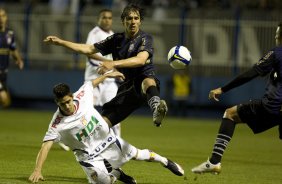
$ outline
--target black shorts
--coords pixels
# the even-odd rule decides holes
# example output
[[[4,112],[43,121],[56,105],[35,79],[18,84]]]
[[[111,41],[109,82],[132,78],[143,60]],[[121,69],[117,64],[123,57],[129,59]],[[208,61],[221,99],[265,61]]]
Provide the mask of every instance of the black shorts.
[[[255,134],[258,133],[265,131],[275,126],[279,125],[281,126],[282,113],[280,111],[280,114],[275,113],[271,113],[265,109],[263,105],[261,100],[252,100],[247,103],[241,104],[237,106],[237,111],[239,116],[241,120],[249,126]]]
[[[142,93],[142,89],[141,87],[142,81],[146,78],[154,78],[157,84],[158,90],[159,88],[159,80],[155,77],[154,73],[147,73],[149,74],[144,74],[133,80],[126,81],[119,86],[117,94],[112,100],[104,104],[102,108],[102,116],[104,116],[108,118],[112,124],[113,126],[117,124],[123,120],[127,117],[134,111],[143,105],[147,100],[146,101],[146,96]]]
[[[7,72],[1,71],[0,69],[0,91],[6,90],[5,91],[7,90]]]

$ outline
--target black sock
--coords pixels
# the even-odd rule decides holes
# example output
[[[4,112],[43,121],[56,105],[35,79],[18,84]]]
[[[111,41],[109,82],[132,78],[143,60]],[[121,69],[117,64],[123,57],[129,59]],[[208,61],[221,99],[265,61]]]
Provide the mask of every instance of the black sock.
[[[225,118],[223,118],[222,121],[219,131],[216,138],[212,154],[210,161],[212,164],[216,164],[220,162],[224,153],[225,150],[233,135],[235,128],[235,122],[229,119]]]
[[[160,102],[159,92],[156,86],[151,86],[147,89],[146,93],[148,105],[149,105],[152,111],[153,111]]]

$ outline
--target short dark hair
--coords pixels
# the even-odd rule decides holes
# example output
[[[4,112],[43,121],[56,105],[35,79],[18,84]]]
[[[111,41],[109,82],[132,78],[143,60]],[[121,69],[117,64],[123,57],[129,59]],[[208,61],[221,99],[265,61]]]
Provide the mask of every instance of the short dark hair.
[[[124,8],[122,13],[121,16],[121,20],[124,21],[124,19],[128,16],[131,11],[136,12],[138,12],[140,16],[140,20],[143,20],[144,18],[145,13],[144,9],[139,6],[140,5],[135,4],[131,4],[129,5],[128,5]]]
[[[108,12],[112,13],[112,10],[110,9],[104,8],[106,9],[101,9],[98,14],[99,18],[103,12]]]
[[[70,87],[68,85],[63,83],[60,83],[56,85],[53,88],[53,92],[56,102],[59,99],[63,98],[65,96],[71,96],[72,94],[70,90]]]

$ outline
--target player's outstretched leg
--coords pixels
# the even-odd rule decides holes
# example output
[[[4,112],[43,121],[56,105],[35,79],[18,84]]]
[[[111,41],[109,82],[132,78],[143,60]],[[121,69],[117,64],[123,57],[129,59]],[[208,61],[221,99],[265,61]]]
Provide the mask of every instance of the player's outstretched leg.
[[[154,122],[155,126],[160,127],[162,122],[162,121],[167,113],[168,109],[166,102],[164,100],[160,100],[160,102],[156,107],[153,112],[153,124]]]
[[[160,127],[163,120],[168,110],[167,106],[165,101],[160,99],[160,96],[159,91],[157,87],[153,85],[153,86],[148,87],[148,88],[146,91],[147,100],[148,104],[151,109],[153,113],[153,123],[158,127]]]
[[[204,162],[201,164],[193,168],[192,167],[192,172],[197,174],[210,173],[215,174],[219,174],[221,171],[221,163],[213,164],[208,160],[205,162]]]
[[[184,171],[180,165],[158,154],[154,152],[147,149],[143,149],[143,150],[138,149],[136,156],[134,159],[136,160],[143,161],[156,162],[161,163],[164,167],[168,169],[173,173],[176,175],[181,176],[185,175],[184,174]]]
[[[117,179],[120,181],[127,184],[137,184],[136,180],[132,177],[126,174],[119,168],[120,169],[116,169],[116,172],[117,170],[120,174],[119,178]]]

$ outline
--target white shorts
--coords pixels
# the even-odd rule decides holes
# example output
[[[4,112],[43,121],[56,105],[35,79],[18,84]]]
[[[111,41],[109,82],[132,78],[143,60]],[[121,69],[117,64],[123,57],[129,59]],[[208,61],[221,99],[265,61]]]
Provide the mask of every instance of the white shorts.
[[[137,148],[123,140],[122,138],[118,137],[117,136],[117,141],[111,145],[99,155],[93,159],[81,162],[80,163],[83,169],[87,176],[89,183],[93,183],[95,184],[100,182],[103,183],[111,183],[112,179],[112,175],[111,170],[120,168],[123,165],[135,156],[136,156],[137,152]]]

